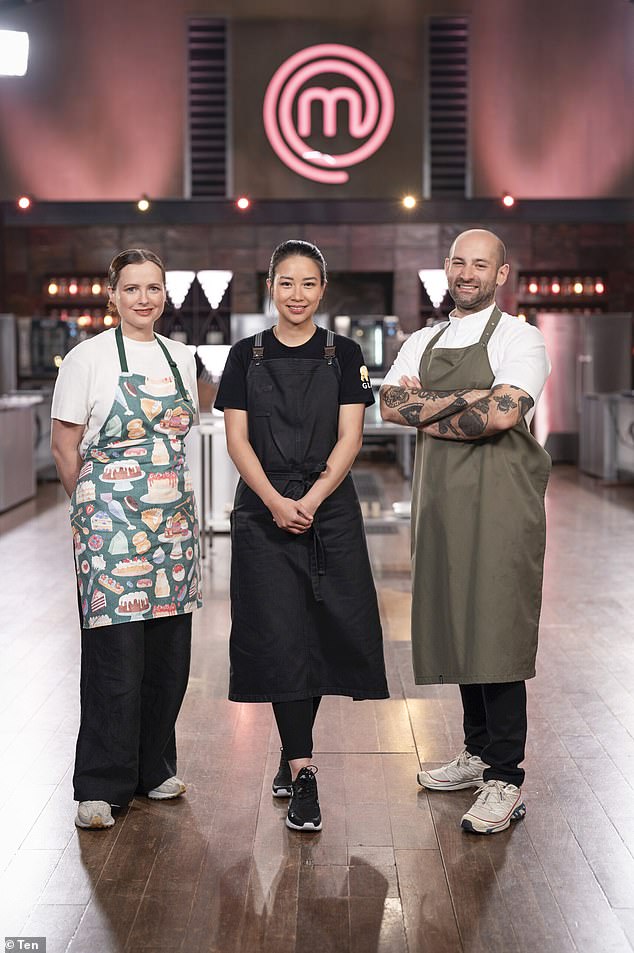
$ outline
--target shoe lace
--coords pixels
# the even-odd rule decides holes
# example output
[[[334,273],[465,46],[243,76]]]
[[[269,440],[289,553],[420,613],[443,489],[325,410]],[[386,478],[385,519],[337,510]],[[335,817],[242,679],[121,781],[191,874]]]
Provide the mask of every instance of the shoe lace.
[[[500,802],[503,800],[506,783],[500,780],[494,779],[481,783],[476,790],[477,794],[476,803],[484,804],[490,799]]]
[[[315,776],[318,771],[317,767],[312,765],[301,769],[295,781],[295,793],[298,798],[303,799],[314,796],[314,790],[316,783]]]

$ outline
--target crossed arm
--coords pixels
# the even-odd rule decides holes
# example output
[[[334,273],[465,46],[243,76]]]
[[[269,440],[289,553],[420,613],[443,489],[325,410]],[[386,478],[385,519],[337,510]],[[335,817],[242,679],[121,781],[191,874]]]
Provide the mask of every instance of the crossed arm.
[[[397,385],[382,386],[380,392],[381,417],[385,420],[406,426],[412,426],[438,438],[462,441],[478,440],[514,427],[522,420],[533,405],[533,399],[522,389],[513,385],[499,384],[487,390],[465,389],[450,391],[432,391],[423,389],[417,378],[402,377]]]

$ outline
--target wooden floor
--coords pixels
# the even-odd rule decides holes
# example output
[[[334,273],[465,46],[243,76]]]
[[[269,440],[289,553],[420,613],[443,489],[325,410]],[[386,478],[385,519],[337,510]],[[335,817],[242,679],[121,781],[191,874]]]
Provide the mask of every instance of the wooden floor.
[[[369,537],[384,626],[391,700],[373,703],[326,698],[319,713],[315,756],[325,829],[318,835],[302,835],[285,829],[285,803],[269,796],[279,745],[268,705],[239,705],[227,702],[228,539],[217,538],[205,566],[205,608],[197,614],[191,683],[179,724],[179,772],[190,785],[186,798],[163,804],[138,798],[110,832],[79,832],[73,827],[72,764],[78,717],[78,635],[66,505],[57,485],[43,486],[37,500],[0,518],[1,603],[0,608],[0,743],[3,770],[0,788],[0,936],[47,936],[49,953],[113,953],[117,951],[211,951],[449,953],[621,953],[634,947],[634,488],[603,488],[566,467],[555,470],[548,496],[549,539],[538,677],[529,684],[529,740],[525,793],[528,815],[507,832],[488,838],[462,833],[458,822],[473,792],[427,793],[416,785],[418,763],[447,760],[461,749],[460,710],[455,686],[414,687],[408,639],[409,588],[407,527]],[[384,468],[381,479],[388,498],[404,496],[393,470]]]

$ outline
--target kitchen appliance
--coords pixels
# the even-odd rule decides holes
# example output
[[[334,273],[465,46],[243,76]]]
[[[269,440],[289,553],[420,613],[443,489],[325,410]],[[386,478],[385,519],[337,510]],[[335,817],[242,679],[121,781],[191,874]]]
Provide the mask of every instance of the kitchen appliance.
[[[534,434],[556,462],[578,462],[580,417],[583,396],[587,394],[629,391],[632,384],[632,315],[628,313],[588,314],[538,312],[535,323],[544,336],[552,370],[536,409],[534,420]]]
[[[17,328],[14,314],[0,314],[0,395],[14,391],[17,387]]]

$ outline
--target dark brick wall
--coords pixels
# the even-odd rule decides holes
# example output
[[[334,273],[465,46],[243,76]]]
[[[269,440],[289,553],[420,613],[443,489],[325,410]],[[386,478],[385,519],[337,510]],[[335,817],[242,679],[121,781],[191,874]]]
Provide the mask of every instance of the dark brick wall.
[[[419,323],[420,287],[417,271],[424,267],[440,267],[456,233],[476,223],[466,221],[452,225],[441,224],[311,225],[186,225],[174,226],[6,227],[4,231],[0,310],[24,314],[41,313],[44,302],[43,285],[48,275],[104,275],[111,257],[124,247],[143,246],[156,250],[170,268],[230,268],[234,273],[231,308],[237,312],[258,311],[263,292],[256,275],[267,271],[271,252],[277,243],[290,237],[305,238],[320,245],[332,272],[391,272],[393,276],[393,310],[406,330],[414,330]],[[505,223],[495,228],[507,244],[512,269],[510,281],[499,293],[500,304],[509,311],[515,311],[517,271],[602,274],[607,281],[609,309],[634,311],[634,224],[533,225],[522,223]]]

